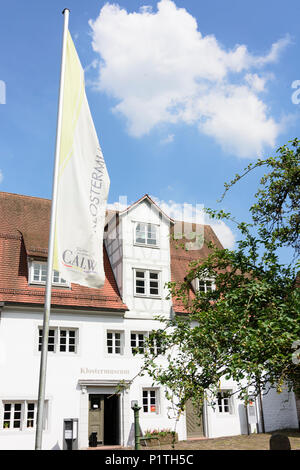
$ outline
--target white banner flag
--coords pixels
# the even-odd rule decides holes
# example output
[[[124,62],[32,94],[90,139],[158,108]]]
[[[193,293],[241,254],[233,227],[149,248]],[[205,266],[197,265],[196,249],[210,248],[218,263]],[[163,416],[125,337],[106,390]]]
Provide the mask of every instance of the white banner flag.
[[[106,205],[110,181],[91,115],[85,92],[84,73],[71,37],[68,31],[62,117],[61,140],[59,159],[57,202],[53,269],[57,270],[65,280],[89,287],[98,288],[103,286],[105,278],[103,263],[103,239]]]

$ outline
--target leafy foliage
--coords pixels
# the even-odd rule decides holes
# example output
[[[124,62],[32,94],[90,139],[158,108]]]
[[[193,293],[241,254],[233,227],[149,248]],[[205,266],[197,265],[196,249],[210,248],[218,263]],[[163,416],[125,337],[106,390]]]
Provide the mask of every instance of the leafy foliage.
[[[260,180],[261,187],[256,194],[256,202],[250,209],[253,218],[253,222],[259,226],[260,231],[260,235],[266,243],[269,239],[278,246],[283,245],[289,246],[295,249],[296,254],[300,254],[300,142],[297,138],[290,142],[291,146],[285,145],[280,147],[277,151],[277,156],[264,159],[259,159],[245,168],[242,175],[237,174],[233,180],[229,183],[224,183],[225,189],[221,201],[228,190],[242,178],[250,172],[259,167],[268,166],[268,172]]]
[[[145,353],[143,369],[158,383],[167,387],[168,398],[174,399],[179,410],[183,410],[189,397],[200,408],[204,397],[214,406],[217,392],[220,388],[221,377],[236,380],[238,396],[247,402],[249,394],[267,393],[271,386],[275,386],[279,392],[285,386],[297,388],[300,376],[299,361],[292,361],[292,344],[300,338],[300,294],[295,285],[296,273],[292,263],[286,266],[279,263],[277,249],[284,245],[289,245],[299,252],[299,163],[300,147],[299,142],[296,138],[292,143],[292,150],[287,145],[279,148],[277,155],[248,166],[244,175],[235,177],[229,185],[225,185],[226,191],[247,173],[256,167],[266,165],[270,170],[261,180],[262,188],[256,193],[257,203],[250,208],[254,224],[237,223],[241,236],[236,250],[220,249],[210,244],[210,254],[205,261],[193,261],[184,282],[179,285],[169,283],[170,296],[180,300],[188,313],[163,321],[165,327],[155,332],[156,339],[166,353],[167,362],[162,361],[149,350]],[[193,280],[215,278],[215,290],[207,293],[192,290]],[[232,216],[222,211],[207,210],[211,217],[228,220]]]

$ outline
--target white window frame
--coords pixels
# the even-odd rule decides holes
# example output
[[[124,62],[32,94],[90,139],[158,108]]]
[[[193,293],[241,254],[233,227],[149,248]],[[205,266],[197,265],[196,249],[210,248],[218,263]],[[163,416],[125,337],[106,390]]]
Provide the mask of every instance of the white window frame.
[[[58,334],[57,327],[51,327],[50,325],[49,329],[48,338],[48,353],[56,353],[57,351],[57,336]],[[41,352],[42,344],[42,338],[43,328],[44,327],[40,326],[38,328],[38,352]],[[53,336],[53,335],[50,335],[50,330],[54,330],[54,338],[54,342],[55,343],[50,343],[50,347],[53,344],[53,351],[49,350],[49,338],[52,338]]]
[[[22,429],[22,425],[24,412],[24,404],[22,401],[16,400],[17,401],[11,400],[13,401],[7,401],[3,402],[3,410],[1,424],[1,429],[5,430],[9,429],[10,430],[14,429],[15,430],[20,430]],[[20,426],[15,428],[14,424],[15,420],[20,422]],[[20,411],[16,411],[15,408],[16,405],[20,405],[21,407]],[[15,413],[20,413],[20,417],[19,419],[15,419]],[[9,406],[8,405],[10,406],[10,410],[5,410],[5,406]],[[8,414],[9,412],[9,418],[4,415]],[[6,423],[9,423],[9,426],[6,426]]]
[[[142,390],[142,401],[141,399],[142,407],[142,411],[145,416],[151,416],[160,414],[160,397],[159,388],[147,387],[143,387]],[[150,403],[153,402],[153,395],[151,398],[151,392],[153,393],[154,391],[154,403]],[[151,412],[151,407],[152,407],[155,406],[155,410]],[[147,405],[147,411],[143,408]],[[147,395],[147,397],[144,396],[145,392]]]
[[[131,353],[135,355],[142,354],[143,354],[145,347],[145,340],[147,340],[148,336],[148,331],[130,331],[130,347]],[[140,349],[139,343],[139,339],[136,337],[135,341],[136,345],[134,346],[132,346],[132,335],[143,335],[143,352],[138,351],[138,352],[134,354],[133,351],[133,349]]]
[[[142,247],[159,248],[160,242],[159,237],[160,239],[159,232],[159,225],[153,223],[136,221],[135,223],[134,221],[134,245],[140,246]],[[145,243],[138,241],[137,240],[137,227],[140,224],[146,225],[145,226],[144,232],[145,236]],[[156,233],[156,242],[155,244],[149,243],[148,232],[148,227],[149,225],[153,227],[155,227]]]
[[[228,416],[233,414],[232,391],[233,392],[231,389],[221,389],[217,394],[216,401],[216,405],[218,412],[219,415],[224,416]],[[221,403],[219,403],[219,395],[221,395]],[[225,394],[229,394],[229,396],[227,397],[223,395]],[[227,407],[228,411],[225,410],[225,407]]]
[[[125,341],[124,340],[124,331],[122,330],[118,330],[108,329],[106,330],[105,343],[105,350],[107,355],[111,357],[114,356],[120,356],[124,355],[124,345]],[[108,334],[112,334],[112,345],[110,346],[108,345],[109,337],[108,339]],[[116,343],[117,340],[115,336],[117,334],[121,335],[120,336],[120,344],[119,347]],[[118,347],[120,348],[120,353],[116,352],[116,351],[117,346]],[[107,348],[112,347],[112,352],[109,352]]]
[[[37,402],[35,402],[25,401],[25,413],[24,420],[26,424],[26,429],[34,429],[36,428],[37,412]],[[33,411],[28,409],[28,406],[33,404],[34,406]],[[33,421],[33,426],[28,426],[28,421]],[[29,413],[33,413],[33,418],[29,418]]]
[[[11,399],[2,399],[1,409],[0,430],[4,432],[11,432],[32,431],[36,429],[37,413],[37,401],[29,399]],[[14,427],[14,421],[15,405],[21,405],[21,410],[19,411],[20,415],[20,427]],[[46,429],[47,416],[48,412],[48,399],[45,402],[43,425],[43,429]],[[31,404],[35,405],[33,411],[29,410],[27,406]],[[5,411],[5,405],[11,405],[10,411]],[[33,421],[33,426],[28,426],[28,420]],[[33,412],[33,418],[28,418],[28,414]],[[9,419],[4,417],[6,413],[10,413]],[[6,427],[4,423],[9,421],[9,426]]]
[[[161,345],[159,345],[158,346],[156,338],[155,340],[154,338],[154,342],[153,346],[149,346],[150,350],[151,354],[152,352],[152,348],[154,351],[154,355],[157,356],[162,354],[162,349]],[[150,331],[148,334],[148,338],[150,337],[151,333],[153,333],[156,331]]]
[[[161,271],[153,269],[145,269],[133,268],[134,274],[134,296],[139,297],[160,298],[161,298],[161,291],[162,293],[161,284]],[[157,281],[155,280],[152,282],[157,282],[158,294],[152,294],[151,295],[150,290],[151,289],[150,284],[151,281],[150,274],[157,274],[158,277]],[[136,284],[137,280],[142,280],[140,279],[144,279],[144,293],[141,293],[137,292],[137,286]],[[143,272],[144,274],[144,278],[141,278],[137,277],[137,272]]]
[[[201,279],[197,278],[196,281],[196,287],[197,291],[206,293],[214,291],[216,287],[215,284],[215,280],[212,278],[203,278]],[[211,290],[207,290],[207,282],[211,282]],[[202,290],[200,290],[200,282],[203,283],[204,283],[204,291]]]
[[[74,327],[54,326],[55,327],[50,326],[48,331],[54,330],[54,351],[48,351],[49,353],[67,355],[67,354],[72,355],[78,355],[79,335],[79,328]],[[38,328],[38,352],[41,352],[42,340],[42,336],[40,332],[42,333],[44,327],[40,326]],[[64,345],[61,342],[61,331],[67,331],[66,340],[66,351],[62,351],[60,347]],[[72,344],[70,346],[70,334],[69,336],[70,331],[75,331],[75,340],[74,344],[75,348],[75,351],[70,351],[69,349]],[[49,347],[49,340],[48,342],[48,349]]]
[[[58,352],[62,354],[77,354],[78,350],[78,328],[66,327],[61,326],[56,330],[58,331],[57,340],[57,344]],[[60,332],[65,331],[67,332],[66,337],[66,344],[65,342],[66,349],[65,351],[61,350],[61,347],[65,345],[61,342],[62,337]],[[74,338],[74,344],[70,343],[70,332],[74,332],[75,333]],[[70,347],[71,347],[74,346],[74,351],[70,351]]]
[[[145,347],[145,342],[147,342],[152,331],[130,331],[130,344],[131,353],[135,355],[142,354],[144,353]],[[132,337],[131,335],[143,335],[143,352],[138,352],[135,354],[133,353],[133,349],[139,349],[139,340],[138,342],[136,337],[135,341],[136,345],[132,347]],[[155,355],[158,355],[162,353],[161,348],[161,346],[158,346],[154,340],[154,345],[149,349],[153,349]],[[160,350],[160,352],[157,351]]]
[[[47,273],[47,262],[43,261],[35,260],[30,260],[28,264],[29,282],[29,284],[37,285],[41,285],[42,286],[46,285],[46,279],[44,280],[41,279],[42,275],[42,268],[43,266],[46,270]],[[58,271],[54,270],[53,270],[52,277],[52,285],[55,286],[59,287],[70,288],[70,283],[62,278]],[[36,266],[39,266],[39,278],[38,280],[34,279],[34,271]],[[54,282],[54,277],[58,275],[59,280]]]

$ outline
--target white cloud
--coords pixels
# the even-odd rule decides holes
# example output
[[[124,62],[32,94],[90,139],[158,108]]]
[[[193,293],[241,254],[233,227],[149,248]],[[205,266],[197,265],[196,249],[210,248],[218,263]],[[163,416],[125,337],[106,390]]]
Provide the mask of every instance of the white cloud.
[[[265,87],[266,80],[253,73],[253,69],[259,69],[278,60],[281,52],[290,42],[289,35],[272,44],[269,52],[261,56],[256,56],[250,53],[245,45],[237,45],[230,50],[225,50],[214,35],[203,36],[199,30],[196,19],[183,8],[177,8],[172,0],[161,0],[157,5],[157,11],[152,11],[151,7],[143,7],[137,12],[129,13],[118,5],[106,3],[95,21],[90,20],[93,47],[101,59],[99,67],[98,89],[109,94],[117,100],[114,111],[126,117],[129,133],[133,136],[138,137],[148,133],[156,126],[162,123],[174,123],[181,122],[198,125],[199,131],[211,136],[225,149],[241,157],[255,157],[266,146],[273,146],[282,126],[272,118],[266,104],[258,95]]]
[[[2,170],[0,168],[0,184],[2,182],[4,178]]]
[[[261,77],[257,75],[259,74],[253,74],[249,73],[244,76],[246,82],[250,87],[253,91],[260,92],[266,91],[265,90],[265,86],[267,79],[266,77]]]
[[[217,221],[211,220],[209,219],[207,223],[210,225],[221,242],[224,248],[232,249],[234,248],[235,240],[235,236],[228,225],[226,225],[224,221]]]
[[[276,139],[281,127],[272,117],[268,117],[267,108],[266,104],[252,91],[247,86],[239,86],[227,85],[200,98],[198,103],[196,102],[197,109],[206,117],[200,122],[199,127],[202,132],[215,138],[225,151],[237,154],[241,157],[255,156],[262,153],[265,146],[274,146]]]
[[[91,63],[84,68],[84,71],[85,73],[91,69],[95,69],[97,68],[99,64],[99,60],[98,59],[94,59]]]
[[[173,134],[168,134],[166,138],[162,139],[161,139],[160,143],[163,144],[167,144],[173,142],[174,140],[175,135]]]

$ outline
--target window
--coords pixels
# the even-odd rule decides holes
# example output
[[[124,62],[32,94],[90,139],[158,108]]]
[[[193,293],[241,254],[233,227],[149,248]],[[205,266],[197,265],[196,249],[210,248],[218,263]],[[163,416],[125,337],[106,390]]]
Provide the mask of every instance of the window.
[[[22,403],[5,403],[4,406],[4,411],[3,428],[21,428],[22,407]]]
[[[56,338],[56,329],[51,328],[49,329],[48,338],[48,351],[53,352],[55,352]],[[41,351],[42,347],[42,343],[43,329],[41,328],[39,328],[39,343],[38,350]]]
[[[147,223],[142,223],[138,222],[135,226],[135,243],[138,244],[146,246],[158,246],[158,226],[153,224]]]
[[[71,352],[76,353],[76,330],[70,329],[64,329],[60,328],[59,331],[59,351],[62,352]]]
[[[229,391],[222,391],[217,394],[217,401],[218,409],[219,413],[231,413],[231,398],[230,400],[231,391],[227,390]]]
[[[198,290],[201,292],[205,293],[212,292],[214,289],[215,291],[215,285],[213,279],[198,279]]]
[[[33,401],[21,400],[23,401],[9,402],[3,402],[2,429],[16,429],[20,430],[29,429],[33,429],[36,427],[37,409],[37,402]],[[46,403],[45,411],[47,411],[47,401]],[[45,419],[44,421],[44,429],[45,427]]]
[[[27,403],[26,423],[26,427],[29,428],[33,428],[35,427],[36,417],[37,408],[36,403],[32,402],[33,403]]]
[[[143,412],[146,413],[152,414],[153,413],[157,414],[159,412],[158,399],[158,390],[149,388],[150,389],[143,389],[142,394]]]
[[[132,332],[131,335],[131,345],[132,353],[134,354],[139,353],[137,354],[142,354],[144,353],[145,341],[148,335],[146,332]]]
[[[161,346],[156,339],[152,337],[151,333],[147,332],[131,332],[131,345],[132,353],[135,354],[143,354],[145,349],[146,343],[146,342],[150,341],[149,347],[151,354],[153,354],[157,355],[161,354]]]
[[[160,341],[156,338],[155,339],[151,333],[149,334],[150,350],[151,354],[156,355],[158,355],[162,353],[162,350]]]
[[[144,270],[134,269],[134,292],[136,296],[155,297],[160,297],[160,272],[156,271]]]
[[[29,266],[29,282],[33,284],[39,284],[43,285],[46,284],[47,274],[47,262],[42,262],[32,261]],[[70,284],[67,281],[63,279],[58,271],[54,270],[53,273],[52,284],[56,286],[62,286],[69,287]]]
[[[123,354],[123,332],[117,331],[107,331],[107,350],[108,354]]]
[[[48,351],[53,352],[58,352],[77,353],[78,339],[78,329],[74,329],[61,327],[59,328],[49,328],[48,345]],[[39,339],[38,350],[41,351],[42,347],[42,336],[43,332],[42,327],[39,327]]]

